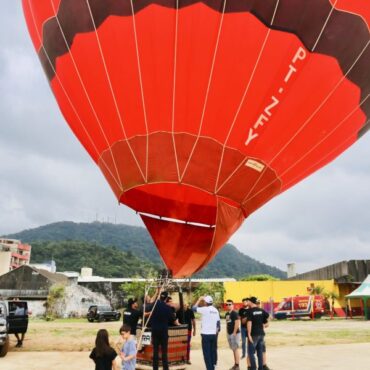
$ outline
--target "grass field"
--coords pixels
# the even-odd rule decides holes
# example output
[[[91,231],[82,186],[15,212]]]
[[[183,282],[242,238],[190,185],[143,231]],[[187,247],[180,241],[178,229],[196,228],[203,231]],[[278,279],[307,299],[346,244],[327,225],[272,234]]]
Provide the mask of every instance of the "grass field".
[[[341,319],[330,320],[320,319],[321,320],[272,321],[266,332],[267,347],[317,345],[363,343],[370,343],[370,322],[358,319],[347,320]],[[90,351],[94,345],[96,332],[103,327],[109,331],[111,343],[117,343],[120,339],[118,332],[121,322],[88,323],[86,319],[66,319],[51,321],[32,319],[29,324],[29,328],[21,351]],[[224,323],[219,338],[219,348],[227,348]],[[200,349],[200,336],[199,331],[192,341],[192,349]],[[14,346],[16,342],[14,336],[11,336],[11,351],[18,351]],[[201,324],[197,321],[198,329]]]

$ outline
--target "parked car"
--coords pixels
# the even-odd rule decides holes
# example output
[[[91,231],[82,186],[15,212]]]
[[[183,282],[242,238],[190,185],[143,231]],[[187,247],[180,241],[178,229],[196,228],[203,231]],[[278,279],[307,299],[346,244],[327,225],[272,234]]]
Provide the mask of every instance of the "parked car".
[[[115,310],[111,307],[109,306],[97,305],[93,305],[89,307],[87,315],[87,319],[89,322],[98,321],[100,322],[105,321],[113,320],[116,321],[120,320],[121,314],[121,313]]]
[[[296,296],[284,298],[282,302],[275,308],[274,313],[274,317],[277,319],[295,318],[306,317],[312,317],[312,310],[314,311],[313,314],[316,319],[327,313],[328,309],[328,303],[324,296],[320,295],[316,295],[314,296]]]
[[[15,301],[0,300],[0,357],[5,357],[8,351],[9,347],[9,334],[14,334],[16,333],[21,334],[27,332],[28,324],[28,305],[26,301],[21,301],[17,300]]]

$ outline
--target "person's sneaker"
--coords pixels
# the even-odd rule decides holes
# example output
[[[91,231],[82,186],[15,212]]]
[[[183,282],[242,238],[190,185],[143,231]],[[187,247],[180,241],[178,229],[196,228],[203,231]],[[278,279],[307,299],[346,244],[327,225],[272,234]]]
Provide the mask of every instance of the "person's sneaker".
[[[267,365],[263,365],[263,370],[271,370]]]
[[[21,347],[22,346],[21,342],[16,342],[18,343],[14,346],[17,348]]]

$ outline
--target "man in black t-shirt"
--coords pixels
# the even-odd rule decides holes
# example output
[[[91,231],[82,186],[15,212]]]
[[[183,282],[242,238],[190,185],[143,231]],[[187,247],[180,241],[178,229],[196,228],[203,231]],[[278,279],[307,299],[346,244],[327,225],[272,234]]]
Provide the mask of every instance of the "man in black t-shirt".
[[[257,302],[258,301],[256,297],[250,297],[249,299],[250,309],[248,313],[247,320],[248,349],[248,355],[251,365],[250,370],[257,370],[256,363],[254,354],[256,351],[258,360],[258,369],[263,369],[263,346],[265,333],[264,331],[264,327],[268,322],[269,313],[258,307]]]
[[[181,324],[187,324],[188,326],[188,333],[187,352],[187,364],[191,364],[190,359],[190,345],[192,336],[196,336],[196,323],[194,313],[194,311],[190,309],[189,304],[185,303],[184,305],[184,309],[183,313],[179,310],[177,314],[178,319]]]
[[[237,311],[234,310],[234,306],[233,301],[229,299],[230,300],[226,300],[227,312],[225,316],[227,328],[227,337],[230,349],[233,351],[234,359],[234,366],[230,369],[235,370],[239,370],[239,350],[238,350],[240,342],[240,319]]]
[[[128,307],[125,311],[123,315],[123,323],[129,325],[131,328],[131,334],[135,336],[136,336],[136,332],[138,321],[142,318],[143,312],[138,310],[138,306],[137,299],[135,298],[130,298],[128,301]]]
[[[241,329],[242,349],[242,357],[243,359],[246,355],[246,348],[247,328],[247,316],[249,309],[249,303],[248,298],[244,298],[242,299],[243,307],[239,309],[239,315],[241,322]]]

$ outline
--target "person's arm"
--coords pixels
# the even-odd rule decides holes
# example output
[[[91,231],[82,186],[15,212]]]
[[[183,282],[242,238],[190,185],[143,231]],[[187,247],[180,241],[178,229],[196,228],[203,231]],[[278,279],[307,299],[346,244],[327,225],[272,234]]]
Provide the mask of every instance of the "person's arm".
[[[181,325],[178,319],[176,318],[174,322],[173,323],[174,326],[178,326]]]
[[[269,315],[265,310],[264,315],[263,327],[266,328],[269,326]]]
[[[252,337],[251,334],[252,327],[252,323],[249,319],[247,322],[247,332],[248,338],[251,343],[253,343]]]
[[[240,326],[240,319],[237,319],[234,324],[234,328],[233,335],[236,335],[239,330]]]
[[[197,335],[196,334],[196,322],[195,318],[193,318],[191,319],[193,330],[193,336]]]
[[[200,296],[197,301],[192,307],[193,312],[197,312],[200,301],[203,300],[203,296]]]
[[[128,355],[123,357],[122,358],[123,361],[129,361],[135,358],[136,358],[137,351],[136,350],[136,345],[133,341],[131,344],[130,342],[130,347],[128,351]]]
[[[95,362],[96,355],[95,354],[95,347],[90,354],[89,357],[91,359]]]
[[[241,326],[245,326],[247,321],[246,316],[243,314],[242,313],[240,309],[239,311],[239,316],[241,320]]]
[[[147,296],[149,299],[147,303],[152,304],[153,304],[159,295],[160,290],[160,286],[159,288],[158,286],[153,296],[151,297],[150,298],[149,294],[144,298],[145,300]]]

